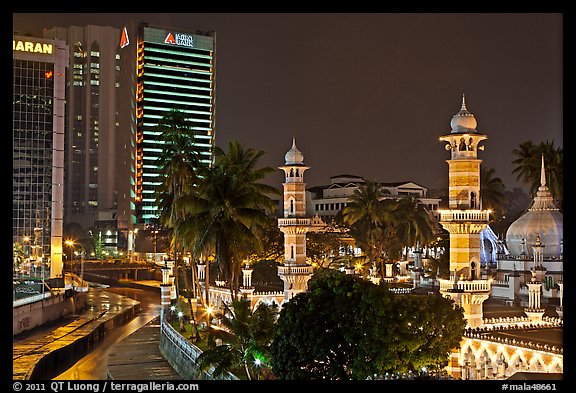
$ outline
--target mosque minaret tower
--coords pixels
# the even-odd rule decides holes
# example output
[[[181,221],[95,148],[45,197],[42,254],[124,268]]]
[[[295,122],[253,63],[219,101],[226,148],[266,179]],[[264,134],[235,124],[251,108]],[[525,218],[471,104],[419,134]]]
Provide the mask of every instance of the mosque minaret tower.
[[[478,144],[488,138],[476,130],[477,122],[474,116],[467,110],[464,94],[461,109],[451,120],[451,132],[439,138],[446,143],[445,148],[451,152],[451,157],[447,161],[449,169],[449,210],[440,210],[440,224],[450,233],[450,279],[440,280],[440,291],[442,295],[450,298],[463,308],[468,327],[477,327],[483,324],[482,304],[490,296],[490,281],[480,279],[480,260],[481,245],[480,233],[488,224],[490,211],[481,209],[480,182],[480,165],[482,161],[478,157],[478,150],[484,150],[484,146]]]
[[[306,233],[313,227],[313,219],[306,217],[306,193],[304,179],[304,172],[309,168],[303,164],[303,155],[296,147],[295,139],[293,139],[292,148],[285,154],[285,165],[278,167],[285,173],[285,181],[283,185],[283,218],[278,219],[278,225],[284,236],[285,255],[283,265],[278,267],[278,274],[284,282],[284,301],[290,300],[294,295],[307,289],[307,282],[312,277],[313,267],[306,262]]]

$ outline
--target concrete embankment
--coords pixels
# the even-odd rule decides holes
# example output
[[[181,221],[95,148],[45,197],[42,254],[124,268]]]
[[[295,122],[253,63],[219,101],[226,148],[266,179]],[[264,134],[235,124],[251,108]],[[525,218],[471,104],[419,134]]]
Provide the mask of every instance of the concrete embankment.
[[[91,288],[89,292],[87,309],[70,323],[48,331],[43,335],[26,338],[15,338],[13,346],[13,380],[27,380],[50,379],[64,366],[76,361],[83,356],[103,339],[110,330],[131,320],[140,310],[140,303],[132,299],[122,296],[107,292],[102,296],[105,289]],[[106,302],[101,301],[106,298]]]

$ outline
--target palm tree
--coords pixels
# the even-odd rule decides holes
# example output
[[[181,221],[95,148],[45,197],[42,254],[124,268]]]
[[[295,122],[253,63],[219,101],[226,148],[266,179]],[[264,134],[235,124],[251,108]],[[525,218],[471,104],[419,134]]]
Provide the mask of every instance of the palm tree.
[[[183,216],[184,210],[178,207],[176,202],[185,195],[190,194],[198,182],[198,172],[202,164],[194,144],[194,134],[190,127],[185,114],[177,109],[172,109],[162,117],[157,127],[161,134],[163,145],[162,151],[159,156],[159,170],[161,182],[156,195],[156,201],[159,208],[159,222],[170,231],[171,237],[170,247],[174,255],[175,280],[176,290],[180,292],[179,278],[179,265],[178,250],[182,243],[176,225],[178,218]],[[183,273],[191,315],[197,339],[199,336],[191,302],[190,287],[185,267]],[[194,280],[195,264],[193,259],[192,264],[192,278]],[[196,298],[195,292],[192,297]]]
[[[480,166],[480,192],[483,208],[488,208],[494,210],[501,210],[508,200],[505,193],[505,185],[500,177],[495,177],[495,168],[486,168],[482,163]]]
[[[541,165],[542,156],[544,158],[545,169],[546,175],[546,184],[561,209],[563,202],[563,148],[554,148],[554,142],[545,141],[535,146],[531,141],[526,141],[511,153],[518,157],[511,162],[516,166],[511,173],[517,174],[517,180],[520,180],[527,185],[531,196],[534,197],[540,185]]]
[[[430,243],[435,237],[435,230],[437,226],[436,220],[423,204],[413,197],[404,197],[399,200],[396,210],[396,222],[400,223],[400,237],[406,247],[406,260],[408,255],[408,247],[413,247],[419,244],[424,245]]]
[[[366,180],[365,183],[360,185],[354,192],[350,198],[348,205],[341,211],[342,221],[349,229],[351,234],[355,239],[358,245],[364,252],[368,259],[367,263],[371,263],[375,269],[377,257],[382,256],[382,225],[385,213],[381,200],[382,193],[378,184],[370,180]]]
[[[248,380],[256,379],[263,370],[269,369],[270,359],[269,348],[275,333],[275,325],[278,314],[276,306],[262,303],[253,313],[250,309],[250,301],[242,298],[232,300],[231,305],[225,304],[224,311],[216,316],[221,322],[223,329],[213,329],[210,334],[222,341],[221,345],[214,346],[200,354],[196,361],[200,371],[207,371],[210,367],[214,367],[212,377],[217,377],[235,368],[243,368]]]
[[[182,198],[186,213],[178,225],[178,230],[193,241],[192,247],[195,255],[211,249],[220,273],[226,278],[232,295],[236,297],[242,262],[254,249],[261,249],[261,242],[269,222],[268,212],[274,211],[275,203],[267,194],[280,195],[280,190],[260,182],[266,175],[275,170],[269,167],[257,168],[257,163],[264,152],[252,149],[246,149],[237,142],[231,141],[227,153],[217,146],[215,150],[216,159],[213,167],[203,169],[200,173],[201,178],[195,192]]]

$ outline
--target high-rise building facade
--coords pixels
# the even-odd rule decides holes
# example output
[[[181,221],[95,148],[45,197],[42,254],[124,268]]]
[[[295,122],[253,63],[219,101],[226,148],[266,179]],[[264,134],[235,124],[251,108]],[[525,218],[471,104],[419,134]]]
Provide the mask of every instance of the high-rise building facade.
[[[22,243],[25,255],[42,267],[49,262],[50,266],[50,277],[62,277],[62,237],[63,215],[64,153],[65,79],[69,59],[67,43],[59,40],[51,40],[13,35],[13,242]]]
[[[186,114],[191,129],[194,133],[194,143],[204,163],[211,163],[213,158],[215,115],[215,46],[215,32],[186,31],[165,27],[154,26],[134,20],[129,22],[121,29],[120,46],[120,54],[122,75],[121,102],[130,105],[119,112],[121,126],[127,138],[122,143],[133,147],[125,175],[131,186],[129,192],[134,203],[130,207],[130,228],[152,224],[157,221],[156,191],[160,183],[158,158],[162,149],[162,143],[157,126],[161,118],[172,109],[177,109]]]
[[[123,188],[124,179],[118,175],[116,168],[119,133],[125,132],[120,127],[118,116],[117,93],[120,86],[120,73],[118,40],[120,35],[120,29],[111,27],[88,25],[84,26],[57,27],[44,31],[44,38],[56,38],[67,42],[69,46],[70,68],[67,78],[66,106],[65,171],[65,182],[64,223],[78,223],[85,229],[94,229],[100,235],[105,249],[115,249],[118,243],[117,220],[119,191]]]

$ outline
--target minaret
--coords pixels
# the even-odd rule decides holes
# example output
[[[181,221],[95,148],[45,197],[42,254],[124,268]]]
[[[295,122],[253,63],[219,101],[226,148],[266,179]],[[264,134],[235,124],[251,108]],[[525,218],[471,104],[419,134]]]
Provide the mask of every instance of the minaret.
[[[278,267],[278,274],[284,282],[284,301],[290,300],[295,294],[306,290],[308,280],[312,277],[313,267],[306,262],[306,233],[312,228],[312,219],[306,217],[306,201],[304,177],[304,172],[310,168],[303,164],[303,154],[297,149],[294,138],[292,148],[285,154],[285,165],[278,167],[285,173],[285,181],[283,185],[284,199],[284,217],[278,220],[278,225],[284,236],[285,253],[283,266]]]
[[[534,259],[534,267],[531,269],[532,273],[532,277],[531,281],[526,283],[529,289],[529,303],[527,308],[525,308],[525,314],[529,317],[532,322],[541,322],[545,311],[541,306],[541,291],[542,285],[546,271],[545,267],[542,265],[543,257],[543,250],[545,246],[541,243],[539,234],[537,235],[535,244],[533,245]]]
[[[477,122],[474,115],[467,111],[464,94],[461,109],[451,120],[451,133],[441,136],[439,140],[447,142],[445,148],[451,152],[451,158],[447,161],[449,168],[449,210],[440,211],[440,223],[450,234],[450,279],[440,280],[440,291],[442,295],[453,299],[455,303],[463,307],[466,320],[469,327],[477,327],[483,324],[482,304],[490,295],[490,281],[480,279],[480,233],[488,224],[490,211],[481,209],[480,184],[480,165],[482,161],[478,157],[478,150],[484,150],[484,146],[478,144],[488,137],[476,130]]]

